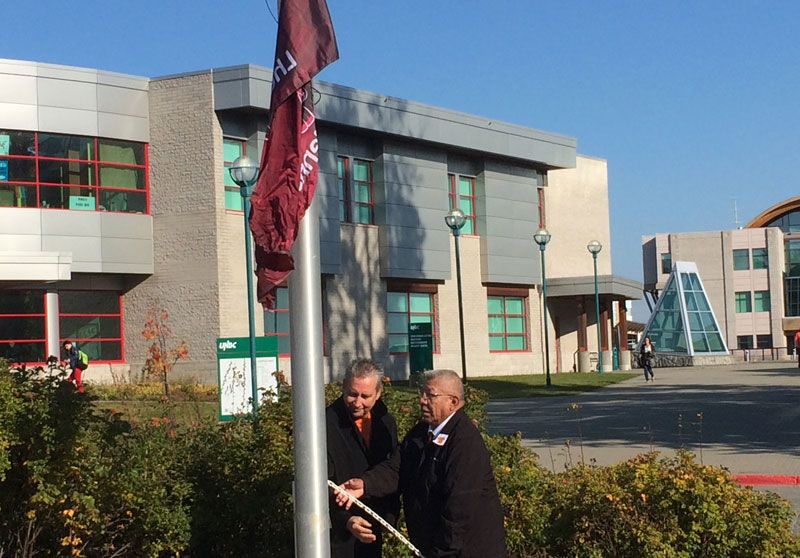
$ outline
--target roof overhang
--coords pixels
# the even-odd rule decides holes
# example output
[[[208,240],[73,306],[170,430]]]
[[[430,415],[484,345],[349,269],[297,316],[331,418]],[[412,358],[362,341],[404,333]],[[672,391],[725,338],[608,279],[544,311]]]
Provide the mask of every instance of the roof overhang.
[[[613,275],[602,275],[597,278],[599,294],[622,300],[638,300],[643,298],[643,286],[641,282]],[[566,277],[547,279],[548,298],[553,297],[563,297],[589,295],[594,295],[595,291],[594,282],[594,275],[586,276]]]

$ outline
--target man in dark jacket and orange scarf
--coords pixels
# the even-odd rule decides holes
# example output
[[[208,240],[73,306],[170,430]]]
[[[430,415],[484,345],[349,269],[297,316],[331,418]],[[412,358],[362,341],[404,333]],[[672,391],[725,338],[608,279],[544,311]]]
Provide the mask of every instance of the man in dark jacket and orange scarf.
[[[354,496],[374,497],[401,491],[410,540],[426,558],[504,558],[506,554],[503,512],[492,469],[489,454],[479,431],[463,411],[464,398],[462,381],[453,370],[434,370],[424,374],[425,381],[419,399],[423,420],[411,430],[390,460],[366,472],[363,477],[350,480],[343,485]],[[336,497],[339,504],[345,504],[346,497]]]
[[[379,364],[369,359],[357,359],[348,366],[343,383],[342,395],[326,409],[328,468],[329,478],[339,485],[352,477],[360,477],[370,468],[388,459],[397,448],[397,426],[394,418],[380,399],[383,383],[383,372]],[[381,558],[382,535],[378,523],[355,508],[348,510],[339,507],[332,501],[330,506],[331,522],[331,557],[336,558]],[[365,499],[365,503],[391,523],[395,524],[399,509],[399,499],[394,493],[381,497]]]

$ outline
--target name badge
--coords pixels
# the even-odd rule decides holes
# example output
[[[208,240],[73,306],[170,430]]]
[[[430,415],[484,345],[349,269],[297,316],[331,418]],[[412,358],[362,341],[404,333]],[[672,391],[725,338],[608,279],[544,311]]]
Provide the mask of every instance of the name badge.
[[[433,443],[439,446],[443,446],[447,440],[449,435],[441,433],[433,440]]]

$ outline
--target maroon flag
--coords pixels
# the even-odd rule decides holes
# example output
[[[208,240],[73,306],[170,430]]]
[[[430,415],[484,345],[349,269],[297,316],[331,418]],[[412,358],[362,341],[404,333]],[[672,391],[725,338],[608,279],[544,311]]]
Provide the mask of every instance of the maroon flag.
[[[318,145],[311,82],[315,75],[339,56],[332,24],[325,0],[281,0],[271,99],[271,124],[263,150],[260,175],[253,193],[250,223],[255,242],[256,273],[258,278],[258,300],[268,308],[274,307],[274,289],[285,280],[294,267],[291,251],[299,224],[313,198],[318,176]]]

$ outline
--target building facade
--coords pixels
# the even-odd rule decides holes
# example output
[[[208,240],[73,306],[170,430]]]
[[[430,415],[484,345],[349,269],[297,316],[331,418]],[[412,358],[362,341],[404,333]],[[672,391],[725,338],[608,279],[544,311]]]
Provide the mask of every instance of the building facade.
[[[794,349],[793,336],[800,326],[800,198],[792,198],[769,208],[757,216],[744,228],[724,231],[659,234],[642,238],[644,282],[648,300],[655,300],[664,288],[674,261],[688,261],[696,263],[728,347],[742,357],[745,350],[752,354],[754,349],[763,349],[770,358],[783,358]]]
[[[149,342],[140,334],[150,311],[165,309],[175,342],[186,339],[190,357],[177,371],[210,382],[216,373],[215,339],[248,334],[242,202],[226,168],[242,153],[258,160],[268,117],[271,70],[249,65],[150,79],[37,63],[0,60],[0,259],[1,318],[0,353],[15,360],[37,362],[58,351],[61,340],[71,338],[93,358],[87,378],[135,377],[143,366]],[[467,364],[470,375],[540,373],[545,369],[540,258],[532,233],[545,225],[553,235],[547,250],[549,352],[551,372],[588,368],[590,352],[597,352],[592,259],[585,245],[595,239],[604,245],[597,262],[601,297],[601,344],[609,356],[618,339],[610,315],[617,302],[639,297],[642,285],[612,275],[606,161],[578,155],[571,138],[336,85],[315,82],[320,153],[320,241],[325,367],[329,379],[339,378],[349,360],[366,355],[384,362],[393,378],[407,375],[407,323],[426,321],[433,324],[436,367],[461,368],[454,242],[443,216],[455,205],[468,214],[461,245]],[[280,289],[276,312],[257,312],[257,331],[278,337],[282,369],[290,373],[288,292]]]

